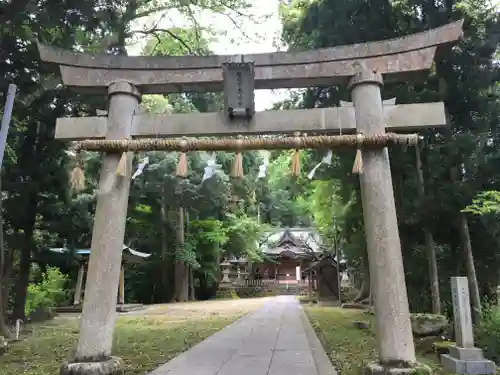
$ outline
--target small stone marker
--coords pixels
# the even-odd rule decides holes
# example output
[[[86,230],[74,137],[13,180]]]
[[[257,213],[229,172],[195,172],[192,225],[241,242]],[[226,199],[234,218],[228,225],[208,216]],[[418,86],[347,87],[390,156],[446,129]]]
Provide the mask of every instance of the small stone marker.
[[[484,359],[482,350],[474,347],[473,329],[471,315],[471,310],[467,277],[451,277],[453,310],[454,314],[456,345],[449,348],[449,354],[441,354],[441,361],[446,370],[461,374],[494,374],[496,370],[495,362]]]

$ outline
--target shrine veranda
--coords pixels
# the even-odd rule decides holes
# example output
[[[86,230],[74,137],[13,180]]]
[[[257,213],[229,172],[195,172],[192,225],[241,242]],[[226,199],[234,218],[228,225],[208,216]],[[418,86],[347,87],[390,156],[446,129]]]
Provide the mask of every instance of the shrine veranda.
[[[437,49],[448,48],[462,37],[462,20],[432,30],[396,39],[329,48],[311,51],[222,56],[137,57],[82,54],[39,44],[40,58],[59,71],[66,86],[83,93],[107,94],[109,99],[108,111],[96,117],[57,119],[56,139],[84,141],[81,147],[93,145],[93,150],[104,151],[99,187],[107,186],[106,193],[98,196],[79,339],[74,360],[61,366],[61,374],[115,374],[123,363],[120,359],[112,356],[112,339],[115,321],[116,297],[119,281],[132,160],[129,153],[138,147],[140,138],[161,138],[274,134],[295,135],[287,145],[291,148],[306,147],[297,138],[302,137],[328,135],[331,142],[341,142],[334,135],[356,134],[345,146],[357,149],[358,169],[362,192],[365,230],[373,290],[379,349],[379,361],[368,366],[369,373],[414,373],[417,366],[412,334],[387,145],[389,141],[377,143],[377,147],[366,148],[363,142],[386,137],[385,132],[408,133],[427,128],[446,126],[444,103],[396,104],[392,101],[382,102],[381,91],[384,82],[403,82],[420,72],[431,69]],[[277,111],[255,112],[254,89],[325,87],[345,84],[351,92],[352,103],[343,102],[340,107]],[[220,113],[152,115],[137,113],[138,105],[143,94],[163,94],[190,91],[224,91],[225,109]],[[163,150],[179,149],[183,152],[187,141],[162,142]],[[237,144],[232,143],[228,150],[239,152],[238,146],[250,140],[246,139]],[[193,140],[193,150],[204,148]],[[320,148],[328,149],[328,143],[323,143]],[[406,136],[395,134],[394,140]],[[110,149],[113,144],[119,148]]]

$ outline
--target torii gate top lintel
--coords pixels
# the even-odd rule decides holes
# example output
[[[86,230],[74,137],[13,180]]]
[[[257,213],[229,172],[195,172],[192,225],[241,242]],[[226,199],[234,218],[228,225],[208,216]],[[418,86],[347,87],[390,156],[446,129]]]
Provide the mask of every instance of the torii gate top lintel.
[[[240,55],[184,56],[157,57],[141,56],[130,57],[79,53],[41,44],[37,45],[43,62],[59,65],[64,85],[85,92],[106,93],[111,82],[118,80],[124,80],[134,83],[143,94],[197,91],[221,91],[223,87],[223,73],[221,67],[226,62],[252,62],[254,66],[255,82],[255,89],[297,88],[345,84],[349,78],[356,74],[357,65],[362,61],[370,68],[384,75],[384,81],[400,81],[408,78],[406,73],[430,69],[437,48],[457,41],[462,35],[462,21],[457,21],[434,29],[394,39],[306,51],[294,52],[282,52]]]

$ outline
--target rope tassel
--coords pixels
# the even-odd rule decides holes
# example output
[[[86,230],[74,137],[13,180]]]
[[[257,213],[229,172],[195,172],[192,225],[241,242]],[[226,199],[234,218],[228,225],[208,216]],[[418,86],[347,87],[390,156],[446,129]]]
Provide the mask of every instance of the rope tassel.
[[[123,152],[120,159],[115,173],[116,173],[117,176],[121,176],[124,177],[128,175],[128,161],[127,152]]]
[[[362,174],[363,172],[363,163],[362,152],[361,148],[363,144],[364,140],[364,138],[363,134],[357,134],[356,137],[357,144],[357,148],[356,155],[352,171],[355,174]]]
[[[292,170],[292,176],[299,176],[301,171],[301,165],[300,154],[300,150],[298,149],[296,149],[292,157],[292,164],[291,168]]]
[[[234,162],[232,167],[231,176],[235,178],[242,178],[244,177],[243,164],[243,156],[240,147],[242,145],[243,141],[240,136],[236,142],[237,149],[238,151],[236,154]]]
[[[70,189],[71,191],[76,193],[80,192],[85,189],[86,184],[85,183],[85,176],[83,170],[79,164],[77,164],[74,169],[70,172]]]
[[[180,152],[179,159],[176,170],[176,175],[179,177],[186,178],[188,175],[188,166],[186,150],[187,142],[185,138],[183,138],[180,142],[181,149]]]
[[[181,152],[179,158],[178,165],[177,163],[176,175],[179,177],[186,178],[188,174],[187,155],[185,152]]]
[[[235,178],[240,178],[244,177],[243,166],[243,156],[241,152],[237,152],[236,155],[232,168],[231,176]]]
[[[69,178],[70,191],[76,193],[83,191],[86,187],[84,171],[83,170],[83,164],[82,157],[80,152],[76,152],[76,164],[74,168],[70,173]]]
[[[298,177],[300,174],[301,169],[300,158],[300,152],[299,147],[300,149],[302,139],[299,132],[295,132],[297,133],[294,133],[294,137],[293,142],[295,143],[296,147],[294,153],[292,157],[292,163],[291,167],[292,171],[292,176]]]

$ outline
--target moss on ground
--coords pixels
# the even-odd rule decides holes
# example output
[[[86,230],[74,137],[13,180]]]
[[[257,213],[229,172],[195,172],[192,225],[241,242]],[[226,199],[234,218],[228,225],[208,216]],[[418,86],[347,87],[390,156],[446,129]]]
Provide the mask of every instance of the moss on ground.
[[[125,373],[129,375],[143,374],[147,373],[216,332],[228,325],[241,316],[241,313],[230,316],[214,316],[203,318],[187,320],[174,320],[166,316],[157,315],[153,316],[130,316],[118,318],[114,339],[114,354],[122,358],[125,363]],[[29,327],[31,332],[26,332],[22,341],[12,343],[7,353],[0,357],[0,375],[51,375],[58,374],[60,365],[72,356],[78,338],[79,328],[77,319],[58,319],[51,322]]]
[[[376,360],[378,355],[375,335],[371,329],[360,329],[355,326],[354,321],[365,321],[370,323],[370,327],[374,327],[374,317],[363,313],[363,311],[351,309],[345,309],[334,307],[306,306],[305,310],[325,349],[328,355],[338,372],[343,375],[356,375],[363,374],[366,365]],[[417,353],[420,362],[431,367],[434,373],[438,375],[448,375],[440,365],[436,354],[423,354]]]

